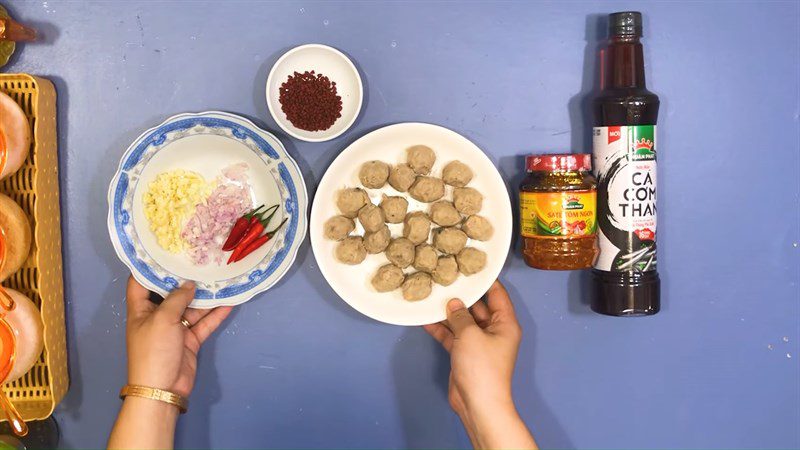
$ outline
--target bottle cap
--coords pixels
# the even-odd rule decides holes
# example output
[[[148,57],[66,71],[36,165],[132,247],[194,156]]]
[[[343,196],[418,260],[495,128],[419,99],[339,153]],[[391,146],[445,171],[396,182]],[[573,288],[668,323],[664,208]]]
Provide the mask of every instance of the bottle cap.
[[[533,154],[526,157],[526,171],[570,171],[579,170],[590,171],[592,166],[591,158],[591,154]]]
[[[642,16],[640,12],[632,11],[626,12],[617,12],[609,15],[609,34],[613,36],[616,35],[635,36],[642,37]]]

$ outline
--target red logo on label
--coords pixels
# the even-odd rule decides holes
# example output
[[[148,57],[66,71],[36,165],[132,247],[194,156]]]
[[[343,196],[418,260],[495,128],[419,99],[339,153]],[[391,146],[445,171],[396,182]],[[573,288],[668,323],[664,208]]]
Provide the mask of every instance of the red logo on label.
[[[612,126],[608,127],[608,144],[610,144],[620,139],[621,137],[621,127],[619,126]]]
[[[638,236],[640,240],[645,241],[651,241],[655,240],[655,233],[654,231],[649,229],[650,228],[644,228],[646,229],[636,230],[633,232]]]

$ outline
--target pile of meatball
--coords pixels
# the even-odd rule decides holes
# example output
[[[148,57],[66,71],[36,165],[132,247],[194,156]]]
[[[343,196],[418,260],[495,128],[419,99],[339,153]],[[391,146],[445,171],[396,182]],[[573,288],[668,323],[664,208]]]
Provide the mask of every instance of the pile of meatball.
[[[478,214],[482,207],[483,195],[467,185],[473,178],[472,170],[460,161],[449,162],[443,169],[441,179],[430,175],[436,159],[434,151],[423,144],[407,148],[407,162],[393,166],[381,161],[370,161],[363,164],[359,172],[360,183],[367,189],[381,189],[388,183],[393,189],[429,206],[428,211],[408,211],[409,203],[404,195],[390,196],[384,194],[379,205],[373,204],[364,188],[345,188],[338,193],[337,204],[341,214],[328,219],[324,226],[324,237],[339,242],[335,251],[336,259],[344,264],[357,265],[364,261],[367,255],[384,253],[389,263],[381,266],[371,280],[372,285],[378,292],[388,292],[401,288],[404,300],[413,301],[423,300],[430,295],[434,282],[444,286],[450,285],[462,274],[469,276],[484,270],[487,260],[487,253],[467,245],[470,239],[481,241],[489,240],[494,232],[490,221]],[[393,237],[387,224],[403,224],[403,236]],[[354,235],[356,218],[364,229],[364,236]],[[452,201],[445,200],[445,185],[453,186]],[[407,275],[403,270],[410,267],[415,270]],[[431,233],[432,224],[437,226]]]

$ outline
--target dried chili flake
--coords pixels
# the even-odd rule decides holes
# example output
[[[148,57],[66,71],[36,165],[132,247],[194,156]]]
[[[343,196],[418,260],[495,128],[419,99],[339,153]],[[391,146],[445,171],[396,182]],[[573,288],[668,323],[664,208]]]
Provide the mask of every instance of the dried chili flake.
[[[316,74],[314,70],[301,73],[295,72],[279,87],[279,100],[282,110],[286,115],[288,120],[297,128],[308,131],[323,131],[328,129],[341,117],[342,105],[341,97],[337,93],[336,83],[331,81],[328,77],[321,74]]]

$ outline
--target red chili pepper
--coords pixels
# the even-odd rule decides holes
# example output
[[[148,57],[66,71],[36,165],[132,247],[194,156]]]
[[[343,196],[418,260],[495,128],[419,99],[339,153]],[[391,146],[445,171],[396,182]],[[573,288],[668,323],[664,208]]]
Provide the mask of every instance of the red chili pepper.
[[[259,237],[269,223],[271,219],[278,210],[278,204],[268,209],[261,216],[271,210],[273,211],[264,219],[257,216],[251,217],[251,222],[249,227],[240,241],[236,246],[227,263],[230,264],[237,261],[239,256],[246,247],[252,242]]]
[[[270,240],[280,229],[283,225],[287,222],[288,218],[284,218],[280,225],[273,230],[259,237],[253,241],[243,250],[239,256],[234,262],[237,262],[244,258],[262,246]]]
[[[249,227],[251,222],[251,218],[255,216],[264,206],[263,204],[257,208],[244,215],[237,220],[230,231],[229,235],[222,248],[223,251],[228,251],[233,250],[238,243],[239,243]]]

